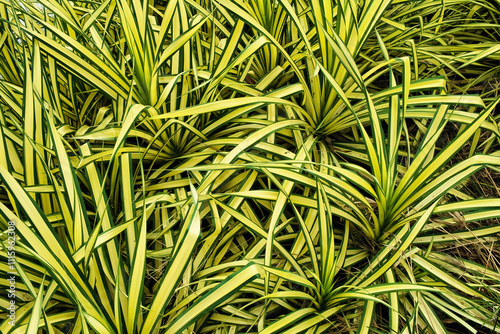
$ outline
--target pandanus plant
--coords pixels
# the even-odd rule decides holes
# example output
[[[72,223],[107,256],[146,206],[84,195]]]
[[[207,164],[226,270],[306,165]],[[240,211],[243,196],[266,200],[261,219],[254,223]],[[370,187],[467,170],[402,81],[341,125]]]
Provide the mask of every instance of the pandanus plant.
[[[471,176],[499,164],[499,153],[494,151],[499,132],[494,113],[498,100],[486,102],[478,96],[448,94],[446,70],[424,67],[431,51],[417,48],[432,43],[439,27],[449,27],[442,14],[430,14],[427,3],[415,8],[413,4],[384,1],[349,2],[295,1],[129,1],[77,2],[45,0],[37,2],[1,2],[0,119],[0,225],[5,232],[12,221],[16,227],[16,306],[16,327],[3,322],[0,331],[7,333],[63,332],[86,333],[292,333],[451,332],[455,326],[474,332],[481,326],[497,333],[499,275],[490,264],[454,257],[445,249],[474,241],[482,250],[493,249],[500,228],[488,221],[498,217],[499,199],[471,198],[456,188]],[[468,69],[493,61],[495,45],[477,46],[457,62]],[[404,27],[409,21],[398,9],[422,14],[422,34]],[[443,145],[440,139],[452,124],[460,127],[455,139]],[[485,17],[494,9],[485,3],[474,12]],[[6,260],[8,241],[3,233],[0,256]],[[456,159],[456,154],[471,144],[468,159]],[[461,8],[463,2],[455,1],[441,8]],[[3,294],[0,298],[1,312],[10,301]],[[4,262],[0,266],[3,276],[9,271]],[[483,21],[481,29],[497,29]],[[414,44],[400,42],[410,35]],[[443,61],[444,56],[435,54],[434,61]],[[456,64],[443,63],[445,68],[456,68]]]

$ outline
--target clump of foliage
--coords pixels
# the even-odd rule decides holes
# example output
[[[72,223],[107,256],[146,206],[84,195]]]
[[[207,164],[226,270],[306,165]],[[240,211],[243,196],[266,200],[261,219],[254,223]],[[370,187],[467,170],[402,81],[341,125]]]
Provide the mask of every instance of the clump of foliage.
[[[429,333],[500,332],[500,278],[498,251],[500,193],[491,175],[498,175],[500,162],[498,107],[500,40],[498,0],[410,1],[235,0],[105,1],[0,1],[0,179],[1,277],[4,285],[8,275],[9,221],[16,224],[16,325],[0,324],[1,333]],[[466,189],[487,174],[490,191]],[[0,298],[1,315],[8,315],[9,297],[3,293]]]

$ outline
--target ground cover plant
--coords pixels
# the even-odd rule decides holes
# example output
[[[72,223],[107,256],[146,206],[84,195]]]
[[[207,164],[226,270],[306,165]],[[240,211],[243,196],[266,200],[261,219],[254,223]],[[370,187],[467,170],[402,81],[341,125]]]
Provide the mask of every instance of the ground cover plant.
[[[500,333],[499,207],[500,154],[499,141],[500,4],[497,0],[387,1],[256,0],[86,1],[44,0],[33,2],[0,0],[0,197],[1,257],[0,332],[9,333]],[[15,299],[8,293],[12,275],[15,279]],[[15,300],[14,324],[9,308]]]

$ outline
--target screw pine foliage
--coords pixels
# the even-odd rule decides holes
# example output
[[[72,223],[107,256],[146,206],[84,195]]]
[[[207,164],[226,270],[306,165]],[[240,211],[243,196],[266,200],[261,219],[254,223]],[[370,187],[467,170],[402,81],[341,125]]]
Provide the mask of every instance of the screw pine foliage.
[[[9,316],[10,296],[0,294],[1,333],[266,333],[500,333],[499,209],[500,137],[498,109],[500,37],[498,0],[463,1],[317,0],[102,0],[96,1],[38,0],[0,1],[0,242],[0,275],[6,283],[11,274],[9,251],[15,250],[16,297],[15,326]]]

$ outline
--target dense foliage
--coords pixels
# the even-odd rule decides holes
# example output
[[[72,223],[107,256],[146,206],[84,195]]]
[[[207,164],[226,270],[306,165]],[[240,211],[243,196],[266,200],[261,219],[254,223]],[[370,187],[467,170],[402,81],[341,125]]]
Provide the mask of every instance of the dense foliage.
[[[498,240],[500,231],[499,151],[500,1],[426,0],[292,0],[128,0],[70,1],[66,0],[0,1],[0,175],[1,283],[0,308],[2,333],[421,333],[500,333],[500,280]],[[12,273],[9,263],[15,264],[15,326],[8,316],[12,298],[6,293]]]

